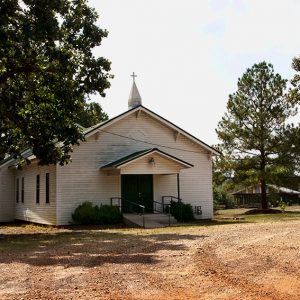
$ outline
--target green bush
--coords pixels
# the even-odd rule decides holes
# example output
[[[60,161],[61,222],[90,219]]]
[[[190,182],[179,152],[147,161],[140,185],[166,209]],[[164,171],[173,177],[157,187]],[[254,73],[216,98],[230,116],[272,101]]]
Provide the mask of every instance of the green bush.
[[[177,202],[171,201],[170,210],[172,217],[173,215],[175,219],[180,222],[187,222],[193,220],[194,218],[192,206],[190,204],[186,204],[182,202]]]
[[[95,208],[91,202],[85,202],[83,203],[77,207],[72,215],[72,219],[77,223],[84,225],[88,225],[95,224],[97,219],[97,213]]]
[[[115,206],[103,205],[98,208],[98,206],[96,206],[97,212],[97,224],[108,225],[117,224],[122,222],[122,215],[119,208]]]
[[[281,208],[282,212],[285,212],[286,207],[286,203],[281,199],[280,198],[279,205],[277,205]]]
[[[106,205],[101,205],[99,208],[97,205],[95,206],[90,202],[85,202],[77,207],[72,215],[72,219],[77,223],[83,225],[108,225],[117,224],[122,222],[122,215],[118,207]]]
[[[233,195],[230,194],[224,191],[221,191],[221,190],[214,187],[213,192],[213,200],[214,210],[218,210],[220,206],[225,206],[226,209],[230,209],[238,207],[237,206],[237,204],[233,196]]]

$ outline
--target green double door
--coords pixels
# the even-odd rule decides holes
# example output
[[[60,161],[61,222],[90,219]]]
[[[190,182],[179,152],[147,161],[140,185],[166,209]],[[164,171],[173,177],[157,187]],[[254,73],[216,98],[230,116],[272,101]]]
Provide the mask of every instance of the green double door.
[[[132,212],[132,211],[140,213],[142,209],[135,205],[131,204],[134,203],[145,206],[145,212],[149,213],[153,212],[153,175],[121,175],[121,189],[122,199],[124,199],[123,204],[123,211],[128,212]]]

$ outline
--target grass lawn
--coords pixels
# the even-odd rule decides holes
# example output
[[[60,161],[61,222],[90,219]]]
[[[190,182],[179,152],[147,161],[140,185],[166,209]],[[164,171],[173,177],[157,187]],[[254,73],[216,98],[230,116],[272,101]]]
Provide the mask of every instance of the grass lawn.
[[[232,223],[233,221],[257,223],[266,222],[286,221],[295,220],[300,220],[300,206],[287,206],[284,212],[280,214],[262,214],[250,215],[244,214],[251,209],[242,208],[222,210],[218,210],[215,214],[214,219],[217,225],[220,222],[225,223],[227,222]],[[274,209],[280,209],[279,207]]]

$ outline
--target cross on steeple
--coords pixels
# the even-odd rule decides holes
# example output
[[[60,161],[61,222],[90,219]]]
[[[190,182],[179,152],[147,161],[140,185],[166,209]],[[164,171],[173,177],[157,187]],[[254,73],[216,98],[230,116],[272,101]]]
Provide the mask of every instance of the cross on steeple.
[[[135,77],[137,77],[137,76],[133,71],[133,74],[129,76],[133,77],[133,82],[135,82]]]
[[[128,101],[128,108],[131,109],[138,106],[142,105],[142,100],[136,85],[135,81],[135,77],[137,77],[137,76],[133,71],[132,75],[130,75],[133,79],[132,87],[130,93]]]

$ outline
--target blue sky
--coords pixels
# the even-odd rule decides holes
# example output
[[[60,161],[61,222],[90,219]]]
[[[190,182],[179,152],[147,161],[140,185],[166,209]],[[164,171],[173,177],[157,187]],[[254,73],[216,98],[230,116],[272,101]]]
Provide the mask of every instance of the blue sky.
[[[299,30],[300,26],[300,0],[290,0],[259,0],[244,1],[230,0],[225,1],[219,0],[210,1],[200,0],[159,0],[89,0],[90,6],[94,7],[100,16],[98,24],[109,31],[108,37],[103,40],[102,46],[95,50],[95,55],[107,57],[112,63],[111,73],[115,76],[105,98],[98,96],[92,99],[100,103],[111,118],[127,110],[127,102],[132,82],[130,75],[133,71],[138,75],[136,82],[143,101],[143,105],[171,121],[210,145],[217,143],[215,128],[225,112],[228,95],[236,91],[238,78],[255,63],[266,61],[273,64],[275,71],[288,80],[295,74],[291,67],[292,58],[300,54]]]

